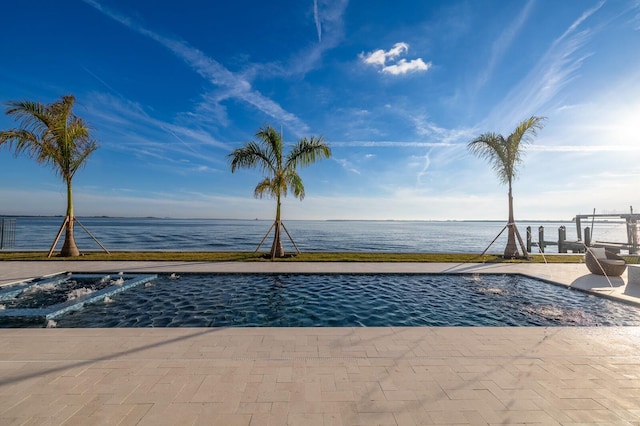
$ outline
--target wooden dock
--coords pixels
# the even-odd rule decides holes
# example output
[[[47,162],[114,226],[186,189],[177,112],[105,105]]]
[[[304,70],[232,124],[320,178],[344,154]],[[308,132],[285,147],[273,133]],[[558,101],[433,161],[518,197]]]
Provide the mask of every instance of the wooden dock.
[[[536,243],[533,239],[531,227],[527,227],[527,250],[530,254],[533,247],[538,247],[543,254],[546,246],[558,246],[558,253],[584,253],[587,247],[604,247],[616,253],[626,251],[630,254],[640,254],[639,239],[640,241],[638,222],[640,219],[640,214],[634,214],[632,207],[630,214],[594,214],[589,214],[577,215],[574,219],[576,227],[577,240],[567,240],[566,235],[566,226],[560,226],[558,230],[558,239],[555,241],[546,241],[544,237],[544,226],[538,227],[538,240]],[[583,219],[591,219],[592,223],[596,218],[608,220],[611,219],[624,219],[627,229],[627,242],[618,242],[592,241],[591,236],[591,227],[585,227],[583,233],[582,222]]]
[[[538,247],[543,254],[547,246],[558,246],[558,253],[566,253],[570,252],[575,253],[584,253],[587,246],[584,241],[578,240],[566,240],[566,226],[560,226],[558,230],[558,239],[555,241],[547,241],[544,237],[544,227],[540,226],[538,229],[538,242],[533,241],[531,227],[526,228],[527,241],[526,243],[528,252],[532,253],[532,247]]]

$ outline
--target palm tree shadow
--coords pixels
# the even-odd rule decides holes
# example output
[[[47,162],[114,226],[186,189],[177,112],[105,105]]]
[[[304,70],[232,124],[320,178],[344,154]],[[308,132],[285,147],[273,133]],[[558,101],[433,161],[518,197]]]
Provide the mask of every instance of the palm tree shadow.
[[[123,351],[115,352],[98,357],[85,360],[73,361],[63,365],[43,370],[35,371],[23,374],[0,378],[0,387],[37,377],[62,371],[93,364],[104,361],[113,360],[137,353],[175,343],[188,340],[193,338],[221,331],[226,329],[226,327],[220,327],[216,328],[207,328],[196,332],[167,339],[166,338],[154,343],[143,345]],[[63,359],[59,362],[65,362]],[[55,333],[55,330],[50,331]]]

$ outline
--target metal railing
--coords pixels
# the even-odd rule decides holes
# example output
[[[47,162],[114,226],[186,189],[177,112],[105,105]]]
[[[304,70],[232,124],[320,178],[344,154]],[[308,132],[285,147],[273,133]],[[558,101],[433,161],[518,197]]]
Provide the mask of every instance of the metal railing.
[[[4,218],[0,220],[0,249],[11,248],[15,246],[16,223],[16,219]]]

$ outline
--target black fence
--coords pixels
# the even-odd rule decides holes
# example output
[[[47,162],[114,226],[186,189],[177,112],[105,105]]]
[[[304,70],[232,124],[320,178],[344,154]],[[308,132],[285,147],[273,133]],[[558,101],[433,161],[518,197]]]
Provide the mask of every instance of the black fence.
[[[16,219],[4,218],[0,220],[0,249],[11,248],[15,247],[16,223]]]

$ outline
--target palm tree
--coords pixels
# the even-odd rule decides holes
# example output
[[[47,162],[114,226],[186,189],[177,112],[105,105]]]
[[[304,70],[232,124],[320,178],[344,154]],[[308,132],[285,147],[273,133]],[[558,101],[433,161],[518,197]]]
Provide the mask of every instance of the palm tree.
[[[508,238],[504,253],[505,258],[520,257],[515,240],[517,234],[523,253],[523,257],[527,256],[526,250],[523,245],[514,221],[512,186],[512,181],[516,177],[517,167],[522,161],[523,146],[531,141],[532,137],[537,135],[537,131],[542,128],[545,117],[533,116],[521,122],[511,134],[505,139],[502,135],[494,133],[484,133],[469,143],[468,148],[471,152],[481,158],[488,159],[502,184],[508,184],[509,217],[508,222]]]
[[[8,144],[9,148],[14,150],[16,155],[24,153],[35,159],[39,163],[50,165],[66,184],[67,192],[67,205],[66,216],[49,254],[52,252],[62,231],[66,226],[66,233],[64,243],[60,255],[66,257],[79,255],[79,251],[75,243],[74,234],[74,224],[75,220],[73,204],[72,185],[72,180],[75,174],[91,153],[97,149],[98,145],[96,141],[90,138],[88,128],[84,121],[73,114],[72,109],[75,99],[73,95],[66,95],[59,100],[50,104],[30,101],[11,101],[7,103],[6,114],[14,117],[21,125],[17,128],[0,132],[0,146]]]
[[[243,147],[235,149],[229,156],[232,173],[241,168],[248,168],[259,167],[265,176],[254,189],[255,198],[261,198],[266,195],[275,198],[277,203],[275,220],[274,224],[275,234],[270,254],[272,259],[285,256],[281,238],[280,230],[283,226],[281,220],[281,198],[286,196],[288,191],[292,191],[294,196],[302,200],[305,195],[304,185],[296,170],[297,166],[307,166],[320,159],[331,157],[331,150],[322,137],[303,138],[296,143],[288,153],[284,153],[284,145],[281,134],[272,127],[267,125],[259,130],[255,135],[258,141],[247,142]]]

